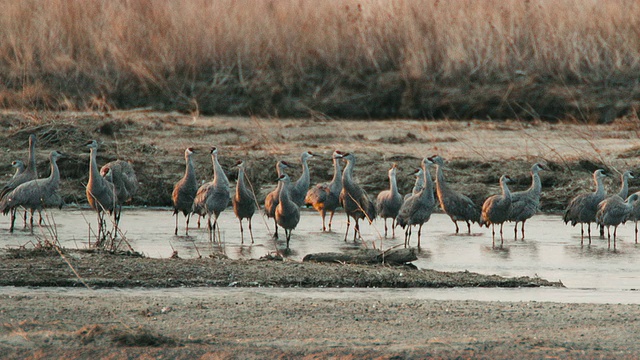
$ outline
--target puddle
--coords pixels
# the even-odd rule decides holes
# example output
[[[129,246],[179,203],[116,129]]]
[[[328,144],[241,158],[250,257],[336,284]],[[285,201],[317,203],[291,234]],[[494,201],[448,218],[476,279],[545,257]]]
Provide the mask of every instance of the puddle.
[[[446,215],[436,213],[423,228],[422,248],[415,266],[444,271],[468,271],[505,276],[538,276],[550,280],[559,280],[572,291],[599,291],[603,297],[620,293],[636,295],[635,290],[640,289],[640,245],[635,245],[633,222],[618,228],[618,241],[617,252],[607,248],[607,239],[594,238],[591,246],[580,246],[580,228],[564,225],[559,215],[538,215],[527,222],[527,239],[514,241],[512,224],[505,226],[505,240],[503,248],[492,248],[491,231],[485,228],[472,227],[473,235],[454,235],[454,226]],[[204,255],[221,250],[231,258],[259,258],[284,246],[284,241],[273,242],[268,228],[273,231],[273,220],[254,215],[253,227],[255,243],[251,246],[245,220],[245,244],[241,245],[239,224],[231,209],[223,212],[219,220],[223,242],[221,249],[211,247],[204,220],[201,229],[194,228],[197,218],[193,220],[189,236],[174,236],[174,219],[169,209],[125,208],[120,225],[132,247],[150,257],[169,258],[175,250],[181,258],[197,257],[199,253]],[[344,213],[335,214],[332,233],[322,233],[320,216],[312,210],[302,210],[300,223],[291,238],[291,258],[299,260],[309,253],[338,251],[360,247],[363,243],[353,244],[351,231],[348,242],[343,242],[346,223]],[[54,217],[60,243],[67,248],[86,248],[89,243],[89,224],[95,228],[95,214],[89,210],[67,209],[49,212]],[[8,217],[1,217],[0,222],[0,235],[3,247],[14,247],[35,242],[35,237],[21,230],[9,235]],[[384,223],[379,219],[372,226],[362,225],[362,235],[369,248],[374,241],[378,248],[384,231]],[[403,244],[403,231],[398,227],[395,239],[382,239],[383,249]],[[459,289],[455,292],[464,298],[471,290]],[[184,234],[184,219],[180,216],[180,234]],[[416,244],[417,231],[413,232],[412,246]],[[440,290],[428,290],[433,294],[438,294]],[[567,296],[569,291],[557,290]],[[528,294],[548,290],[534,290]]]

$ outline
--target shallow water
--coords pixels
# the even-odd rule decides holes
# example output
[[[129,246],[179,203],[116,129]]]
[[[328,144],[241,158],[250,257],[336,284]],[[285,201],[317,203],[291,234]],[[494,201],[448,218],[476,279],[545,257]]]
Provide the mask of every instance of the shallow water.
[[[591,246],[580,246],[580,228],[564,225],[559,215],[538,215],[527,222],[526,240],[513,240],[513,225],[505,226],[505,241],[501,248],[499,239],[493,248],[490,229],[472,226],[472,235],[455,235],[453,224],[445,214],[434,214],[423,230],[419,259],[413,263],[418,267],[446,271],[468,271],[505,276],[538,276],[550,280],[560,280],[568,289],[550,290],[546,289],[522,290],[518,293],[505,291],[491,291],[484,295],[487,290],[457,289],[450,291],[430,290],[426,292],[440,298],[500,298],[557,299],[558,295],[598,302],[611,297],[611,302],[632,302],[640,288],[640,245],[634,244],[634,223],[628,223],[618,229],[617,249],[608,248],[606,239],[594,237]],[[194,257],[221,251],[233,258],[258,258],[284,247],[284,240],[272,241],[273,220],[255,216],[253,226],[255,243],[251,245],[245,220],[245,242],[241,244],[238,222],[230,209],[222,213],[219,220],[222,237],[222,246],[211,246],[204,220],[201,229],[196,228],[197,217],[191,221],[190,236],[184,236],[184,219],[180,214],[178,236],[173,235],[175,222],[170,209],[158,209],[125,208],[123,212],[121,227],[133,249],[151,257],[164,258],[171,256],[174,250],[183,258]],[[348,242],[343,242],[346,220],[344,213],[335,214],[332,233],[322,233],[320,216],[312,210],[303,210],[299,227],[292,233],[290,258],[299,260],[308,253],[338,251],[365,246],[380,246],[380,240],[384,249],[403,244],[403,233],[398,227],[395,239],[384,239],[384,222],[378,219],[373,226],[363,225],[362,230],[364,241],[354,244],[350,230]],[[67,248],[84,248],[89,246],[89,225],[95,229],[95,214],[87,209],[66,209],[61,211],[49,211],[56,225],[60,243]],[[35,228],[36,236],[21,230],[9,235],[8,216],[0,219],[0,235],[3,247],[12,247],[32,243],[46,235],[43,229]],[[412,245],[416,245],[417,231],[413,231]]]

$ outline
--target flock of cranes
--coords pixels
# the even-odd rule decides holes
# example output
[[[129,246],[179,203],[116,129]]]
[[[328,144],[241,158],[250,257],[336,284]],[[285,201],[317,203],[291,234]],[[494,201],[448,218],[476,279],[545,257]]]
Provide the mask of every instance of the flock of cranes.
[[[410,246],[413,226],[418,226],[417,244],[420,248],[422,228],[429,220],[437,205],[447,214],[455,225],[456,234],[460,231],[458,222],[465,222],[470,235],[472,222],[492,228],[492,239],[495,247],[496,229],[498,224],[502,246],[504,222],[514,222],[514,237],[518,238],[518,223],[521,223],[521,237],[525,238],[525,224],[539,209],[542,187],[539,172],[545,170],[544,164],[536,163],[531,168],[532,184],[527,190],[512,193],[509,189],[510,176],[500,176],[501,193],[489,197],[478,207],[469,197],[453,189],[445,179],[446,161],[439,155],[424,158],[414,173],[416,180],[411,192],[403,196],[398,190],[397,167],[394,163],[388,171],[389,189],[383,191],[373,200],[354,178],[356,155],[336,150],[332,155],[334,172],[331,182],[310,186],[311,181],[308,160],[319,155],[306,151],[301,154],[302,174],[295,182],[286,173],[291,164],[281,160],[276,163],[277,187],[265,197],[264,212],[267,217],[274,219],[274,237],[278,238],[278,226],[284,230],[287,250],[290,245],[291,233],[300,222],[300,208],[306,204],[318,211],[322,219],[322,231],[331,231],[334,214],[341,207],[347,217],[345,242],[353,220],[353,241],[361,240],[360,227],[361,221],[373,222],[378,216],[384,220],[385,238],[390,234],[387,222],[391,218],[391,236],[395,238],[395,228],[399,226],[404,229],[404,246]],[[185,234],[188,235],[190,219],[193,213],[207,219],[209,240],[221,242],[218,218],[231,202],[234,212],[240,223],[241,240],[244,244],[244,231],[243,220],[247,219],[251,243],[254,243],[251,220],[259,206],[254,190],[246,178],[245,162],[237,161],[238,178],[233,195],[228,178],[218,160],[218,148],[214,147],[210,151],[213,167],[213,180],[199,186],[192,157],[195,151],[192,147],[185,150],[185,174],[175,185],[172,193],[173,213],[176,218],[174,234],[178,234],[178,214],[182,213],[186,220]],[[97,246],[108,237],[117,235],[123,204],[131,200],[138,190],[138,183],[134,169],[128,161],[116,160],[99,167],[97,160],[98,143],[93,139],[85,145],[90,149],[89,177],[86,187],[87,202],[97,215]],[[30,135],[28,161],[17,160],[12,163],[16,173],[0,192],[0,211],[11,216],[10,232],[13,232],[18,208],[25,208],[24,222],[26,227],[27,211],[31,214],[30,227],[33,232],[34,213],[48,207],[62,207],[63,201],[58,192],[61,177],[56,161],[65,155],[53,150],[49,156],[51,171],[48,178],[38,178],[35,161],[36,135]],[[634,177],[629,170],[623,174],[619,193],[607,197],[603,184],[604,170],[600,169],[594,172],[595,191],[577,196],[569,202],[563,218],[565,223],[581,224],[581,245],[584,240],[584,224],[591,244],[591,223],[607,229],[609,243],[611,238],[609,228],[613,226],[614,250],[616,246],[617,227],[628,220],[636,221],[636,244],[638,231],[637,222],[640,217],[640,192],[629,195],[628,180]],[[107,230],[107,218],[113,225],[113,230]],[[431,167],[435,167],[435,181],[431,175]],[[329,212],[328,227],[325,219]]]

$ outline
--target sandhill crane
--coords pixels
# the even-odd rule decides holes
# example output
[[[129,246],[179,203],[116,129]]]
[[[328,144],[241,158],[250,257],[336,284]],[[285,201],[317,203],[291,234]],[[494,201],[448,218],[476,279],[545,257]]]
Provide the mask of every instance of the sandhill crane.
[[[278,180],[284,184],[279,194],[279,202],[275,211],[275,217],[277,224],[284,229],[286,238],[286,249],[289,250],[290,239],[292,230],[295,229],[300,219],[300,211],[298,205],[292,201],[290,194],[290,190],[292,186],[289,176],[286,174],[282,174]]]
[[[333,151],[332,157],[334,168],[334,172],[333,177],[330,183],[317,184],[314,188],[309,189],[305,198],[305,203],[310,205],[319,212],[322,218],[323,228],[323,232],[327,230],[325,223],[326,211],[330,212],[330,217],[328,226],[328,231],[331,231],[332,219],[336,210],[340,205],[339,197],[342,189],[341,168],[340,161],[341,155],[337,152]]]
[[[61,199],[57,192],[60,181],[60,175],[56,160],[65,155],[57,151],[52,151],[49,156],[51,167],[51,173],[48,178],[31,180],[23,183],[19,185],[5,196],[0,203],[0,209],[5,215],[11,211],[11,220],[10,233],[14,230],[15,213],[14,209],[20,206],[30,210],[31,214],[31,222],[30,227],[33,234],[33,214],[35,210],[39,211],[47,206],[56,205],[55,202]]]
[[[612,196],[618,196],[622,199],[626,199],[628,195],[628,191],[629,189],[628,184],[628,180],[634,178],[633,173],[630,171],[625,171],[621,176],[621,186],[619,192]],[[604,227],[599,224],[598,225],[600,228],[600,237],[603,238],[604,236]]]
[[[104,165],[100,170],[100,174],[104,177],[108,169],[111,170],[111,176],[116,195],[116,208],[114,209],[114,213],[116,232],[117,236],[117,228],[120,220],[122,209],[122,205],[132,200],[133,196],[137,193],[138,187],[138,181],[134,170],[130,162],[121,160],[115,160]]]
[[[4,198],[6,194],[7,194],[21,184],[38,178],[35,157],[35,153],[36,137],[33,133],[29,137],[29,148],[28,159],[24,171],[15,174],[12,178],[0,191],[0,199]]]
[[[194,152],[194,148],[187,148],[184,153],[186,167],[184,175],[175,185],[172,194],[173,214],[176,218],[174,235],[178,235],[178,213],[182,212],[186,219],[186,226],[185,235],[188,235],[190,216],[192,212],[194,199],[198,190],[198,186],[192,156]]]
[[[526,220],[530,218],[536,214],[539,208],[541,192],[542,187],[539,175],[539,171],[546,170],[543,165],[539,163],[535,163],[531,169],[532,183],[529,189],[525,191],[517,192],[512,193],[512,205],[511,212],[509,216],[509,221],[514,221],[514,236],[517,240],[517,226],[518,222],[522,222],[521,228],[522,238],[523,240],[525,236],[525,231],[524,229]]]
[[[629,220],[630,220],[634,221],[635,225],[635,242],[637,245],[638,241],[638,222],[640,219],[640,201],[635,201],[634,204],[633,209],[630,215],[629,216]],[[639,192],[634,193],[640,196],[640,192]]]
[[[354,232],[354,242],[360,235],[359,220],[366,218],[370,224],[376,218],[376,210],[374,204],[369,198],[365,190],[360,187],[353,179],[353,172],[356,161],[354,153],[346,153],[338,152],[338,155],[342,157],[347,163],[342,175],[342,189],[339,198],[342,206],[347,216],[347,227],[344,240],[346,241],[350,224],[350,218],[355,219]]]
[[[275,219],[275,210],[278,204],[279,200],[279,194],[284,184],[284,183],[279,181],[275,190],[266,195],[264,207],[265,213],[268,218],[273,218],[275,228],[273,237],[277,239],[278,237],[278,228],[277,223]],[[280,160],[276,164],[276,169],[278,178],[283,174],[286,168],[290,167],[288,162]]]
[[[581,224],[581,245],[583,245],[584,235],[584,223],[588,224],[588,230],[589,244],[591,244],[591,237],[590,224],[596,220],[595,218],[599,203],[604,199],[606,195],[604,187],[603,180],[606,176],[603,169],[599,169],[593,172],[593,178],[596,188],[594,192],[576,196],[570,201],[564,213],[563,219],[565,224],[571,222],[572,227],[579,223]]]
[[[421,191],[424,187],[424,173],[422,169],[423,168],[417,168],[413,173],[412,175],[416,178],[414,185],[411,192],[404,195],[403,201],[407,199],[414,194],[416,194]]]
[[[456,234],[459,233],[458,221],[463,221],[467,224],[468,230],[468,234],[471,234],[471,222],[480,223],[480,218],[481,214],[480,209],[470,198],[451,189],[445,180],[443,169],[445,166],[444,159],[437,154],[429,158],[432,162],[436,164],[436,190],[439,202],[442,209],[451,219],[454,223],[456,228]]]
[[[220,230],[217,221],[221,212],[225,210],[229,203],[230,197],[230,191],[229,182],[221,166],[218,161],[218,149],[215,147],[211,147],[211,154],[213,165],[213,170],[214,176],[212,181],[204,184],[198,189],[193,206],[193,212],[203,216],[208,215],[208,221],[209,237],[211,241],[215,241],[217,228],[218,241],[220,242]],[[211,219],[212,214],[215,219],[212,226]]]
[[[86,194],[89,205],[93,210],[97,212],[98,224],[98,245],[103,241],[106,236],[104,227],[106,224],[104,217],[104,211],[107,211],[110,215],[114,213],[117,200],[113,183],[101,176],[98,167],[96,158],[97,158],[98,143],[94,140],[87,142],[86,146],[90,148],[89,179],[86,188]],[[111,178],[111,171],[107,171],[106,175]]]
[[[299,206],[304,205],[306,195],[309,189],[310,183],[310,173],[308,165],[307,160],[317,155],[314,154],[308,151],[301,153],[302,173],[300,177],[292,186],[290,190],[291,200]]]
[[[253,191],[245,185],[245,170],[243,161],[239,161],[235,164],[238,168],[238,177],[234,196],[232,200],[234,212],[240,223],[241,237],[241,243],[244,243],[244,238],[242,220],[246,218],[248,221],[248,227],[250,234],[252,245],[254,242],[252,231],[252,217],[255,213],[257,200]]]
[[[499,195],[493,195],[486,199],[482,207],[481,217],[483,224],[491,225],[492,229],[493,246],[495,247],[495,224],[500,224],[501,247],[503,243],[503,223],[508,220],[512,204],[511,194],[507,185],[507,183],[511,181],[510,177],[506,175],[502,175],[499,182],[503,193]]]
[[[638,194],[634,193],[625,200],[616,195],[608,198],[599,203],[596,215],[596,222],[602,226],[607,226],[608,242],[610,248],[610,237],[609,227],[614,225],[614,232],[613,236],[614,240],[614,251],[616,248],[616,244],[617,228],[620,224],[625,222],[633,212],[634,205],[638,199]]]
[[[412,195],[403,202],[395,222],[400,226],[405,229],[405,247],[409,246],[412,230],[412,226],[418,225],[418,248],[420,248],[421,236],[421,231],[423,224],[429,220],[435,206],[434,187],[433,181],[430,174],[430,166],[434,163],[426,157],[421,163],[422,171],[425,187],[417,193]]]
[[[403,203],[403,196],[399,193],[397,183],[397,165],[394,163],[388,172],[390,187],[388,190],[384,190],[379,193],[376,200],[376,210],[379,216],[384,219],[385,231],[385,239],[388,233],[387,222],[387,218],[392,218],[392,237],[395,237],[395,220]]]

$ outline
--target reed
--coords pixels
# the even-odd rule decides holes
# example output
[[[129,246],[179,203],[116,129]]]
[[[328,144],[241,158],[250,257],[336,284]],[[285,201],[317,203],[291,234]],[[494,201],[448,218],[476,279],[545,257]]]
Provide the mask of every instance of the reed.
[[[396,0],[272,1],[228,0],[206,1],[97,0],[90,2],[79,0],[0,0],[0,105],[6,107],[70,109],[102,106],[122,108],[148,106],[161,109],[197,110],[207,113],[306,115],[315,111],[337,116],[416,116],[457,115],[446,108],[458,109],[460,115],[484,115],[472,102],[488,103],[479,108],[505,106],[492,103],[505,97],[510,103],[502,113],[528,117],[544,117],[546,109],[555,116],[564,111],[576,116],[600,105],[593,103],[603,87],[614,92],[603,96],[615,104],[623,90],[627,95],[640,71],[640,3],[632,0],[599,1],[595,0],[478,0]],[[635,95],[628,95],[616,107],[629,108]],[[486,97],[486,86],[494,86],[496,93]],[[533,87],[541,99],[526,94]],[[455,92],[465,92],[469,100],[457,97]],[[561,105],[573,99],[582,105]],[[554,95],[550,100],[543,92]]]

